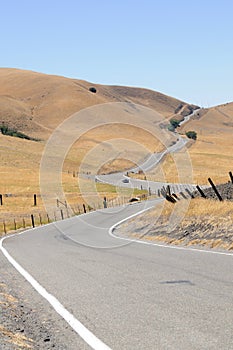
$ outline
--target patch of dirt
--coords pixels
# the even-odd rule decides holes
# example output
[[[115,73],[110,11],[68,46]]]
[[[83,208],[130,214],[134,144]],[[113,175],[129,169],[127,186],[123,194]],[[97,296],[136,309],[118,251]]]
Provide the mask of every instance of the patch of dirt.
[[[40,324],[40,315],[37,308],[32,308],[27,299],[19,299],[19,296],[16,297],[17,292],[13,292],[7,284],[3,283],[1,277],[0,290],[0,307],[1,311],[0,326],[0,343],[1,349],[7,350],[22,349],[65,349],[64,345],[60,346],[56,342],[50,328],[51,326],[48,321],[42,321]]]
[[[68,325],[64,320],[57,315],[54,311],[34,290],[10,265],[0,253],[0,350],[20,350],[25,349],[42,350],[75,350],[80,348],[78,342],[77,335]],[[84,343],[82,348],[87,349]]]

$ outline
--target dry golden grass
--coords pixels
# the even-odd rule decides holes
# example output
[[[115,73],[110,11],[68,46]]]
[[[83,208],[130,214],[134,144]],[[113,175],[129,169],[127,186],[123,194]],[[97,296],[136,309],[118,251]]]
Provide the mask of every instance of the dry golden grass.
[[[28,132],[33,136],[44,138],[48,137],[54,129],[57,126],[68,117],[74,113],[90,106],[110,102],[126,102],[130,101],[153,109],[165,116],[169,117],[173,115],[174,111],[181,102],[178,100],[151,90],[119,86],[105,86],[91,83],[84,81],[49,75],[23,70],[0,68],[0,118],[19,128],[21,131]],[[93,86],[97,87],[97,93],[93,95],[88,89]]]
[[[17,332],[13,332],[2,325],[0,323],[0,338],[3,339],[10,344],[14,345],[14,350],[17,346],[17,349],[31,349],[33,344],[33,340],[25,336],[21,333]],[[18,299],[17,299],[7,292],[7,288],[6,284],[2,283],[0,285],[1,289],[0,298],[0,305],[4,313],[4,309],[13,314],[14,314],[18,303]]]
[[[233,219],[233,202],[227,201],[219,202],[221,201],[212,200],[208,200],[200,198],[196,198],[192,200],[191,200],[189,208],[186,214],[186,217],[191,217],[212,216],[216,218],[227,217],[231,217],[229,218]]]
[[[4,327],[0,325],[0,333],[3,336],[7,338],[7,342],[14,345],[18,347],[18,349],[32,349],[33,347],[33,340],[27,337],[20,333],[13,333],[13,332],[8,330]]]
[[[207,218],[211,221],[212,219],[217,225],[219,221],[224,222],[224,221],[233,225],[233,202],[227,201],[219,202],[221,201],[199,198],[195,198],[190,201],[189,206],[185,210],[185,214],[183,220],[187,225],[191,220],[198,220],[201,222],[202,218]],[[144,217],[150,219],[151,217],[155,217],[160,213],[165,219],[169,217],[174,210],[175,206],[180,207],[182,206],[182,202],[186,202],[182,200],[183,201],[178,201],[175,205],[167,201],[158,205],[155,209],[147,213],[146,213]]]
[[[226,183],[229,179],[228,173],[233,170],[233,140],[232,136],[233,132],[233,103],[228,104],[212,108],[201,113],[203,115],[198,119],[191,120],[178,130],[181,134],[185,134],[186,131],[193,130],[197,132],[198,137],[196,141],[189,141],[187,150],[190,158],[190,163],[185,159],[183,150],[171,155],[167,155],[160,166],[150,171],[146,174],[147,179],[154,181],[181,182],[186,179],[193,179],[192,183],[203,184],[208,184],[207,178],[210,177],[217,183]]]
[[[77,171],[73,177],[73,171],[63,171],[62,176],[62,182],[63,196],[58,198],[55,193],[49,198],[49,210],[44,204],[40,196],[39,175],[39,157],[34,157],[29,151],[29,147],[25,147],[25,141],[23,140],[18,140],[16,154],[24,154],[23,168],[14,167],[14,157],[9,157],[9,167],[0,167],[1,176],[0,179],[1,194],[3,194],[3,206],[0,206],[0,235],[4,233],[4,229],[8,232],[26,227],[31,227],[31,214],[34,215],[36,226],[52,221],[61,219],[61,208],[65,217],[83,212],[83,203],[88,211],[91,208],[98,209],[103,207],[103,200],[105,196],[111,206],[126,202],[132,197],[144,193],[144,191],[126,189],[117,193],[116,187],[106,184],[96,183],[91,180],[81,177],[77,177]],[[34,194],[37,194],[37,206],[34,206]],[[30,141],[26,141],[30,147],[36,145]],[[70,209],[67,211],[64,205],[65,201]],[[7,161],[7,152],[3,152],[1,156],[5,155]],[[57,198],[61,201],[57,208]],[[6,137],[7,140],[13,143],[10,137]],[[1,136],[0,139],[5,137]]]
[[[90,131],[81,137],[70,149],[66,157],[64,164],[64,169],[69,170],[77,170],[80,168],[80,164],[85,163],[89,171],[94,174],[99,173],[106,173],[114,171],[123,171],[128,169],[136,163],[141,163],[150,152],[157,152],[162,151],[163,147],[159,140],[146,131],[129,125],[124,125],[118,124],[116,125],[108,125],[100,127]]]
[[[207,177],[212,177],[216,182],[221,183],[225,182],[227,178],[228,172],[233,170],[233,153],[232,155],[233,141],[232,137],[233,129],[233,102],[225,105],[209,109],[199,120],[194,120],[189,122],[181,128],[181,133],[190,130],[196,130],[199,139],[191,145],[189,152],[192,162],[193,172],[195,182],[202,184],[207,182]]]
[[[184,179],[186,180],[188,177],[186,173],[184,173],[185,165],[183,161],[182,162],[182,157],[180,157],[179,164],[179,166],[182,165],[182,170],[181,174],[179,174],[179,170],[175,162],[174,156],[175,157],[177,158],[177,155],[173,156],[171,155],[167,155],[161,163],[157,167],[146,172],[142,174],[129,173],[129,176],[133,178],[139,178],[137,179],[159,182],[161,182],[182,183],[183,178]],[[186,181],[183,181],[183,183],[186,182]]]
[[[153,209],[121,225],[118,232],[122,235],[126,234],[138,239],[143,239],[177,245],[198,245],[231,250],[233,249],[233,202],[221,202],[213,200],[209,200],[197,198],[190,201],[189,207],[182,211],[182,205],[185,204],[185,200],[180,201],[175,205],[166,201],[158,205]],[[170,221],[175,212],[176,219],[180,214],[180,219],[174,227]]]
[[[7,303],[12,303],[10,304],[15,303],[17,302],[17,299],[11,295],[6,293],[1,292],[0,295],[1,295],[1,299],[3,298],[6,304]]]
[[[40,189],[39,180],[39,168],[46,141],[55,128],[68,117],[74,113],[87,107],[110,102],[132,102],[140,104],[158,111],[166,118],[174,117],[174,112],[180,101],[152,91],[125,87],[107,86],[96,85],[83,81],[12,69],[0,69],[0,116],[2,120],[31,136],[42,139],[39,143],[0,135],[0,193],[16,195],[12,197],[4,197],[4,206],[0,208],[0,219],[11,219],[10,229],[14,228],[12,221],[14,215],[21,220],[24,215],[29,213],[44,214],[45,209],[39,196],[37,207],[33,207],[33,193],[39,193]],[[140,163],[149,152],[161,151],[162,147],[159,141],[146,132],[131,126],[123,125],[106,125],[88,132],[82,136],[71,148],[64,161],[62,182],[65,195],[61,200],[67,200],[78,211],[83,202],[77,178],[73,178],[72,172],[84,172],[83,163],[88,164],[88,170],[92,173],[106,173],[112,171],[124,170],[131,167],[133,163]],[[210,175],[215,182],[227,182],[227,174],[233,162],[232,149],[233,103],[213,108],[203,113],[201,118],[191,121],[181,128],[180,132],[183,133],[188,130],[196,130],[198,135],[198,140],[192,143],[189,152],[192,163],[191,173],[182,151],[164,158],[163,164],[146,174],[147,179],[157,181],[180,182],[190,182],[192,173],[194,177],[193,182],[204,184]],[[116,190],[110,186],[98,184],[96,190],[86,181],[87,195],[93,206],[101,205],[102,197],[107,196],[109,200],[114,200],[117,196]],[[97,89],[97,94],[90,93],[89,88],[94,85]],[[57,201],[54,196],[53,203]],[[46,222],[46,217],[41,221]]]
[[[39,196],[37,208],[33,206],[33,193],[40,194],[39,173],[40,160],[43,154],[47,139],[58,125],[71,115],[87,107],[110,102],[131,102],[138,103],[151,108],[167,117],[172,116],[180,101],[153,91],[142,89],[124,87],[95,85],[98,91],[95,95],[88,90],[93,84],[84,81],[14,69],[0,69],[0,115],[1,121],[16,129],[42,141],[36,142],[0,135],[0,193],[4,195],[4,204],[0,209],[0,220],[10,220],[6,230],[14,229],[14,217],[22,223],[16,225],[23,226],[22,220],[25,216],[26,226],[30,223],[27,215],[32,214],[45,216],[45,208]],[[63,187],[65,194],[65,198],[61,198],[62,201],[66,200],[72,205],[76,205],[76,210],[82,205],[83,200],[77,180],[72,177],[73,172],[82,172],[81,165],[86,162],[89,172],[94,174],[106,172],[124,170],[143,160],[149,152],[154,152],[162,149],[161,143],[147,132],[129,125],[110,125],[106,125],[92,130],[81,137],[70,149],[64,161],[63,172]],[[116,190],[110,186],[97,184],[97,189],[87,194],[93,206],[98,206],[104,196],[113,201],[117,196]],[[98,150],[94,156],[88,156],[89,152],[94,149]],[[55,194],[52,203],[56,203]],[[124,197],[130,197],[127,192]],[[46,223],[46,217],[41,220]]]

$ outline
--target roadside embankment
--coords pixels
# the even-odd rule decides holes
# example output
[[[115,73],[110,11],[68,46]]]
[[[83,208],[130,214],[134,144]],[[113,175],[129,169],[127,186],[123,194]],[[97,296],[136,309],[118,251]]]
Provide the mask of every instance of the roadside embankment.
[[[129,237],[133,239],[142,239],[148,241],[161,242],[171,244],[189,246],[205,246],[211,248],[216,248],[229,250],[233,250],[233,203],[229,201],[220,202],[215,200],[199,198],[195,198],[190,201],[189,207],[185,206],[185,200],[178,201],[175,205],[165,201],[148,212],[142,214],[128,221],[121,225],[116,229],[115,234],[119,236]]]

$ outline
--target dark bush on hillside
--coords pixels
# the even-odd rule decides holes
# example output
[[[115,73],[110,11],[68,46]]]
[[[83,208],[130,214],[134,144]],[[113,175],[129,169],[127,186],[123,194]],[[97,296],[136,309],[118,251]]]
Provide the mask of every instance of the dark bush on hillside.
[[[183,108],[183,104],[181,104],[183,103],[179,104],[177,108],[175,110],[175,114],[176,114]]]
[[[0,132],[4,135],[9,136],[16,137],[29,140],[36,141],[40,141],[29,136],[23,133],[11,128],[7,125],[3,123],[3,124],[0,125]]]
[[[96,88],[94,87],[90,87],[89,90],[90,92],[95,93],[97,92]]]
[[[170,121],[170,125],[168,127],[169,132],[170,131],[174,131],[176,128],[180,126],[179,124],[180,122],[176,119],[171,119]]]
[[[175,128],[179,127],[180,125],[179,124],[180,122],[179,121],[175,119],[171,119],[170,122],[171,125]]]
[[[186,131],[186,136],[191,139],[196,140],[197,138],[197,133],[194,131],[188,131],[187,133]]]

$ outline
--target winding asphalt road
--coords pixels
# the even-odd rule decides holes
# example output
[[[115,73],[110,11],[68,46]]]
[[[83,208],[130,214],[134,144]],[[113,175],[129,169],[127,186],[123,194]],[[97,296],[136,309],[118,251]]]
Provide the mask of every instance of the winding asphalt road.
[[[156,200],[115,208],[111,208],[76,217],[32,230],[7,238],[2,243],[1,251],[45,299],[45,310],[48,301],[77,333],[72,349],[167,349],[233,349],[233,254],[227,253],[138,243],[114,237],[115,231],[111,234],[109,228],[122,220],[156,204]],[[64,320],[64,334],[66,329]]]
[[[135,179],[127,177],[124,172],[115,173],[95,176],[95,180],[101,182],[110,184],[116,186],[121,187],[142,189],[146,189],[152,192],[157,194],[158,190],[160,190],[165,186],[170,185],[172,192],[177,193],[181,192],[192,191],[197,188],[195,184],[185,183],[180,184],[159,182],[144,180]],[[159,153],[153,153],[139,166],[133,168],[128,171],[136,173],[139,171],[143,171],[145,173],[152,169],[156,167],[167,154],[172,154],[184,149],[184,148],[188,140],[177,134],[177,142],[168,147],[163,151]],[[190,175],[192,172],[192,166],[188,155],[184,153],[184,159],[186,159],[187,166],[190,167]],[[199,111],[195,110],[190,116],[186,117],[182,123],[184,123],[188,120]],[[178,163],[177,168],[178,174],[180,170]],[[125,179],[128,179],[128,182],[125,182]]]
[[[202,349],[233,349],[233,254],[226,252],[201,250],[131,241],[127,239],[116,237],[117,232],[114,228],[120,222],[154,206],[161,199],[97,211],[31,230],[0,240],[0,251],[41,296],[44,301],[44,309],[47,310],[49,303],[57,314],[64,319],[64,338],[67,331],[67,322],[76,334],[69,350],[86,349],[90,348],[101,350],[113,349],[126,350],[159,349],[163,350]],[[154,159],[147,162],[147,166],[155,163]],[[112,178],[112,181],[122,181],[122,178]],[[135,186],[139,183],[125,184]]]

